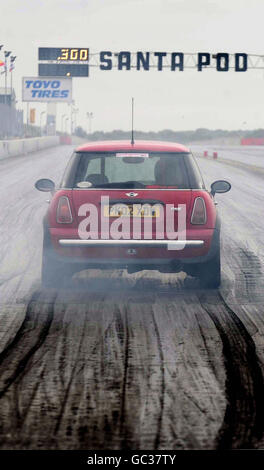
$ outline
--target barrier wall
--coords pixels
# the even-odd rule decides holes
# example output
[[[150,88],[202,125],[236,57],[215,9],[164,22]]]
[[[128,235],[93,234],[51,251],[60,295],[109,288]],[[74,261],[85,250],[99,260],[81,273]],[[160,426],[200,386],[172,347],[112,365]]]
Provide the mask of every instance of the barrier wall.
[[[0,141],[0,159],[22,155],[32,152],[36,152],[42,149],[59,145],[59,136],[50,136],[46,137],[41,137],[24,139],[10,140]]]
[[[264,138],[242,138],[241,141],[241,145],[264,145]]]
[[[72,144],[72,140],[71,136],[67,135],[61,135],[60,138],[60,144],[65,145],[70,145]]]

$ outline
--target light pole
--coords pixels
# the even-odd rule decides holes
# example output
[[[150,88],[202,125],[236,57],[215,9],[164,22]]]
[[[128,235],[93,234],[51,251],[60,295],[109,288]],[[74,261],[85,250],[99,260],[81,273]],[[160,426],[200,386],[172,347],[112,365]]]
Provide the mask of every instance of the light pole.
[[[73,100],[69,103],[68,104],[68,108],[70,105],[70,133],[72,136],[73,132],[73,117],[74,109],[75,101]]]
[[[64,130],[63,121],[65,116],[67,115],[65,114],[63,114],[61,120],[61,131],[63,134]]]
[[[87,112],[87,114],[86,114],[89,121],[89,125],[88,130],[89,135],[91,135],[92,126],[92,122],[93,116],[94,118],[93,112]]]
[[[13,52],[11,51],[4,51],[5,61],[5,104],[7,104],[7,59],[10,55]]]
[[[11,100],[12,98],[12,94],[13,96],[12,90],[13,88],[12,73],[14,69],[14,63],[16,59],[17,56],[11,56],[10,59],[10,81],[11,95]]]
[[[244,133],[245,129],[245,127],[243,130],[243,126],[244,126],[248,123],[245,121],[243,121],[241,125],[241,131],[239,136],[240,144],[241,145],[242,140],[244,137],[245,131]]]
[[[77,114],[79,111],[79,109],[77,108],[73,108],[72,111],[73,116],[72,119],[72,124],[73,130],[72,128],[72,133],[75,133],[76,125],[76,118]]]
[[[65,120],[65,134],[67,134],[67,121],[69,121],[69,120],[68,116]]]
[[[40,134],[42,137],[42,116],[47,113],[44,111],[43,110],[40,114]]]

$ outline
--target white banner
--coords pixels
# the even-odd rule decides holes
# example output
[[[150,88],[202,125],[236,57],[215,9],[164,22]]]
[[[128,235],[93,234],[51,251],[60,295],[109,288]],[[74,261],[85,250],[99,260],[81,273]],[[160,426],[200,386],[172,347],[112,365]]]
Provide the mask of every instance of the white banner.
[[[45,102],[68,102],[68,103],[72,101],[72,78],[51,77],[45,78],[41,77],[23,77],[22,82],[22,101],[30,102],[34,101]]]

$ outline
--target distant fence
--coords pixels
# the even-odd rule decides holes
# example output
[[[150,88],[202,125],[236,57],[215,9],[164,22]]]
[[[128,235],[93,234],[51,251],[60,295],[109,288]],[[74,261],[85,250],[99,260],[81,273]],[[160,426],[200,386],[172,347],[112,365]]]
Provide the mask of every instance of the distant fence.
[[[241,145],[264,145],[264,138],[242,138],[241,141]]]
[[[14,108],[0,102],[0,139],[3,139],[13,137],[22,137],[24,133],[23,116],[23,111],[14,109]]]

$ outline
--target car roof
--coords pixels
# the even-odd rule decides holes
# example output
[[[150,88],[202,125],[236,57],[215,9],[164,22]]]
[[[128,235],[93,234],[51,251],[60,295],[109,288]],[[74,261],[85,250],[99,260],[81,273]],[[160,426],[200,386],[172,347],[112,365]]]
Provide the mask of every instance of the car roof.
[[[127,151],[138,151],[161,152],[171,152],[175,153],[179,152],[184,153],[190,153],[189,149],[183,145],[174,142],[158,141],[152,141],[138,140],[132,145],[130,140],[104,141],[98,141],[88,142],[81,146],[76,149],[77,152],[104,152]]]

